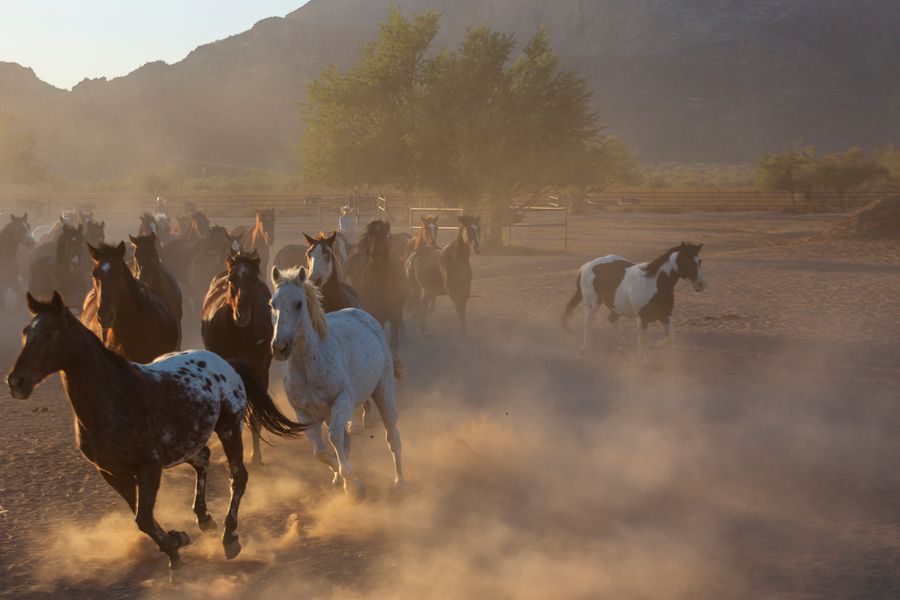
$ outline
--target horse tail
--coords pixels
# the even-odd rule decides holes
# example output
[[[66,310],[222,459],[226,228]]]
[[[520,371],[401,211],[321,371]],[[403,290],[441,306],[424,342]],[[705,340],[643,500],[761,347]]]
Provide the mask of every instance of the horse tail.
[[[240,361],[230,360],[228,362],[241,378],[244,384],[247,395],[247,411],[246,416],[248,423],[252,423],[279,437],[297,438],[306,430],[314,425],[310,423],[298,423],[291,420],[280,411],[256,374],[250,366]]]
[[[569,301],[564,311],[562,318],[562,327],[566,332],[570,332],[569,324],[572,314],[577,306],[582,301],[581,280],[581,273],[580,269],[576,281],[576,289],[575,293]]]
[[[394,376],[397,381],[401,381],[405,379],[406,375],[405,367],[404,365],[397,355],[392,353],[393,371]]]

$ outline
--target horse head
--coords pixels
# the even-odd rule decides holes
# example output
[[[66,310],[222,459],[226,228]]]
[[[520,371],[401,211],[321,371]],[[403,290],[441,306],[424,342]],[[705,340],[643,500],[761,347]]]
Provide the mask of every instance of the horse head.
[[[439,231],[438,224],[439,216],[421,216],[420,219],[422,223],[422,231],[423,235],[422,242],[427,247],[437,247],[438,231]]]
[[[83,222],[84,228],[84,237],[86,242],[95,246],[105,242],[105,221],[97,222],[89,218]]]
[[[204,213],[197,211],[190,214],[190,227],[188,237],[198,239],[200,240],[205,239],[210,235],[210,221]]]
[[[390,253],[390,240],[391,236],[389,223],[384,221],[376,220],[369,223],[360,241],[360,247],[367,257],[374,263],[379,264],[384,262],[389,259]]]
[[[36,385],[50,374],[64,368],[67,359],[73,350],[67,346],[70,338],[63,333],[75,325],[69,321],[74,318],[66,308],[59,292],[54,291],[51,302],[41,302],[27,292],[27,305],[32,317],[28,326],[22,332],[24,345],[14,367],[6,379],[13,398],[22,399],[28,398]]]
[[[480,216],[463,215],[458,217],[461,232],[463,237],[463,241],[467,244],[474,250],[476,254],[480,254]]]
[[[327,322],[324,311],[321,306],[321,295],[317,287],[308,281],[308,274],[305,267],[282,270],[272,267],[272,281],[274,289],[271,301],[274,330],[272,345],[273,357],[277,360],[285,360],[289,357],[297,336],[304,336],[307,329],[311,328],[320,340],[325,340],[327,335]]]
[[[256,227],[257,231],[260,231],[263,238],[269,246],[273,246],[275,242],[275,213],[274,209],[256,210]]]
[[[138,275],[150,265],[159,262],[159,253],[157,245],[157,241],[155,233],[151,232],[149,234],[137,237],[129,235],[129,239],[134,249],[134,257],[137,268]]]
[[[336,266],[335,252],[334,247],[336,240],[336,231],[327,237],[323,232],[319,232],[315,238],[311,237],[304,233],[304,236],[309,246],[306,253],[307,259],[307,264],[310,280],[317,286],[321,287],[331,278]]]
[[[11,231],[15,241],[14,247],[21,244],[27,248],[31,248],[35,246],[35,242],[31,228],[28,222],[28,213],[26,212],[20,218],[10,213],[10,222],[7,228]]]
[[[102,244],[98,247],[88,245],[88,250],[94,265],[91,275],[95,294],[97,299],[97,320],[105,330],[114,326],[121,308],[121,303],[127,292],[127,285],[131,275],[125,262],[126,247],[124,242],[120,242],[117,246]]]
[[[81,269],[84,246],[84,228],[82,224],[75,227],[64,224],[57,240],[56,251],[56,256],[57,266],[74,273]]]
[[[691,283],[695,291],[700,292],[704,290],[707,286],[702,266],[702,260],[698,255],[704,244],[694,244],[687,242],[682,242],[677,249],[678,253],[676,263],[679,277],[686,279]]]
[[[246,252],[239,250],[236,252],[230,253],[226,260],[227,272],[227,301],[232,311],[232,317],[237,327],[245,327],[251,322],[255,287],[259,280],[260,258],[255,251]]]

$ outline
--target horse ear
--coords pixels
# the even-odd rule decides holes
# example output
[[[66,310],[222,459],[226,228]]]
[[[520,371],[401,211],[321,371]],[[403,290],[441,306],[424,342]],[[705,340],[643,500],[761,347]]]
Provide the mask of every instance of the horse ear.
[[[298,279],[301,283],[306,281],[307,279],[307,269],[304,267],[300,267],[298,275]]]
[[[52,308],[58,312],[65,310],[65,305],[61,295],[58,291],[54,290],[53,295],[51,302]]]
[[[702,249],[704,244],[702,243],[701,242],[697,248],[697,253],[699,253]]]
[[[126,246],[124,242],[125,241],[120,241],[116,248],[117,252],[120,258],[124,258],[126,254]]]
[[[16,218],[14,214],[10,213],[10,221],[13,222],[17,219]],[[26,214],[27,216],[27,213]]]
[[[90,256],[92,260],[97,261],[99,261],[98,254],[99,256],[99,250],[93,246],[89,243],[86,243],[88,250]]]
[[[29,312],[33,316],[37,315],[40,311],[42,307],[41,303],[34,298],[30,292],[26,292],[26,301]]]
[[[23,220],[27,221],[28,217],[28,213],[27,211],[23,214],[22,219]]]
[[[83,224],[79,224],[77,228],[77,232],[80,234],[83,234],[83,230],[84,230]]]
[[[308,246],[313,246],[315,242],[315,239],[311,237],[304,232],[303,234],[305,239],[306,239]]]
[[[427,216],[423,215],[419,217],[421,218],[420,219],[423,224],[427,224],[428,222]]]
[[[273,266],[271,274],[271,278],[274,285],[278,285],[281,280],[281,272],[277,266]]]
[[[338,232],[334,231],[326,238],[326,240],[329,245],[333,245],[334,244],[336,240],[337,233]]]
[[[129,239],[132,245],[137,246],[138,244],[138,239],[133,236],[129,234]]]
[[[258,272],[260,266],[261,260],[258,254],[255,254],[252,260],[253,265],[254,264],[257,271]]]

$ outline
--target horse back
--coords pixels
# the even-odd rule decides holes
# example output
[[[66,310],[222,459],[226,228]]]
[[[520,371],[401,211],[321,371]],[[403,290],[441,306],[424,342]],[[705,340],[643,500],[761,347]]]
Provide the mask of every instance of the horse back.
[[[599,302],[612,309],[615,305],[616,294],[625,279],[626,270],[634,264],[620,257],[611,256],[593,264],[590,269],[593,274],[592,285]]]

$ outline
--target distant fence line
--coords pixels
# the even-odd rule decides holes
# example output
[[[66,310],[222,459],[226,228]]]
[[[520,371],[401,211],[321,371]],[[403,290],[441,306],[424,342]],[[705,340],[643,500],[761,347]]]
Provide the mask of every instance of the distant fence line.
[[[371,196],[319,193],[171,193],[165,195],[169,210],[174,214],[182,214],[185,202],[191,202],[208,215],[218,217],[238,217],[251,216],[256,208],[273,208],[279,213],[317,218],[324,224],[332,223],[341,206],[350,205],[362,219],[382,218],[386,215],[399,222],[408,222],[410,208],[437,206],[436,199],[428,196],[417,196],[411,201],[396,195]],[[612,210],[670,212],[699,211],[787,211],[795,208],[818,211],[835,211],[842,209],[837,194],[820,192],[812,193],[810,206],[799,194],[793,201],[789,194],[759,191],[751,188],[689,189],[621,188],[586,197],[583,208],[587,210]],[[38,221],[53,218],[62,210],[74,208],[93,212],[104,218],[131,218],[154,207],[155,197],[149,194],[62,192],[47,194],[0,194],[0,211],[20,213],[28,210]],[[889,194],[883,191],[869,191],[846,194],[844,204],[851,209]],[[576,200],[569,198],[560,201],[561,206]]]

